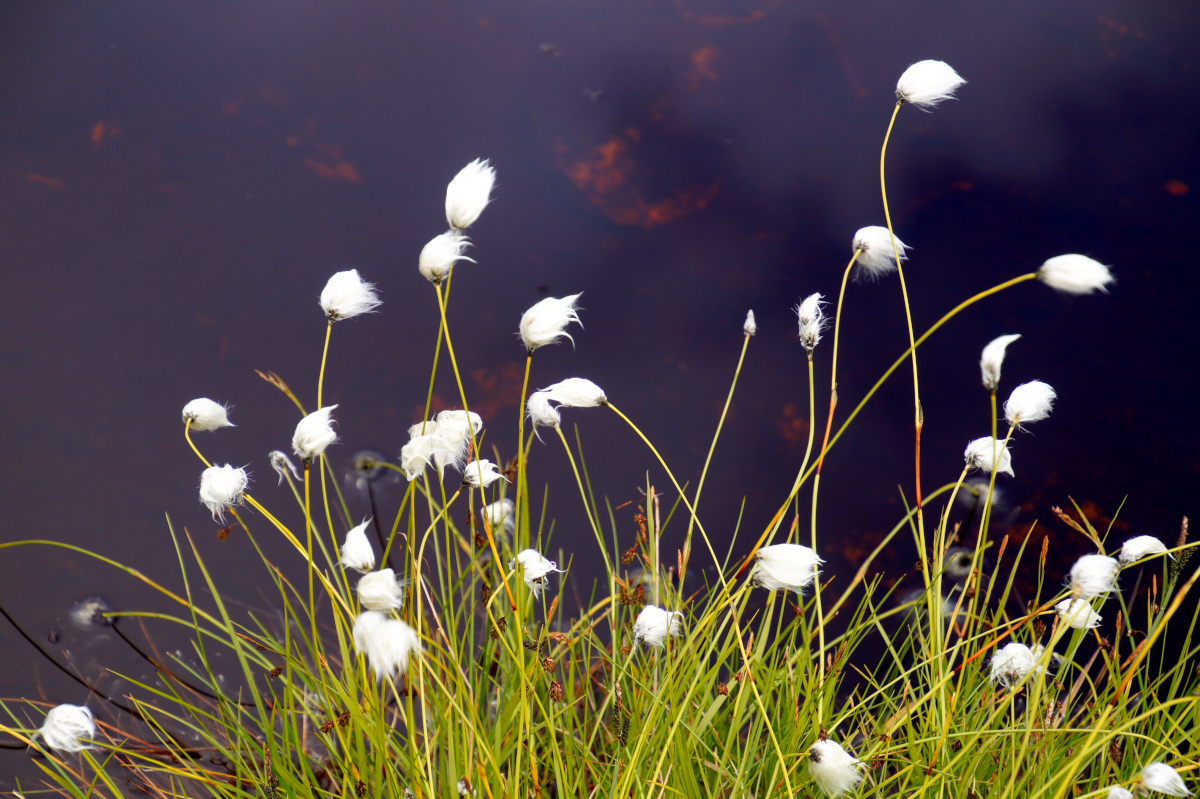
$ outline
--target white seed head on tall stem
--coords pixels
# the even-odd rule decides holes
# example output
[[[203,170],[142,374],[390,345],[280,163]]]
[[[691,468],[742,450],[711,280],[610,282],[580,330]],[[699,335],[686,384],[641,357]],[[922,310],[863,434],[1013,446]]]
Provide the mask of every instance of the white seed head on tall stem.
[[[340,563],[344,568],[353,569],[363,573],[369,572],[374,568],[376,560],[374,552],[366,534],[366,530],[371,520],[369,519],[347,532],[345,541],[340,551]]]
[[[359,580],[357,586],[357,593],[360,605],[368,610],[384,612],[401,610],[403,603],[403,580],[398,579],[390,567],[364,574]]]
[[[1070,598],[1061,601],[1055,605],[1056,613],[1063,622],[1074,629],[1089,629],[1097,627],[1102,620],[1102,616],[1095,612],[1088,600],[1077,598]]]
[[[1073,596],[1083,599],[1106,597],[1116,589],[1116,582],[1120,569],[1120,564],[1116,559],[1100,554],[1089,554],[1081,557],[1074,563],[1070,571],[1069,580]]]
[[[188,402],[182,409],[182,420],[185,424],[191,419],[190,429],[198,431],[210,431],[225,427],[236,426],[228,420],[227,407],[207,398],[198,398]]]
[[[993,653],[990,664],[990,678],[992,683],[1002,685],[1007,688],[1015,686],[1028,676],[1042,670],[1038,663],[1038,657],[1032,649],[1023,643],[1012,642]]]
[[[1023,430],[1024,424],[1048,418],[1056,398],[1056,392],[1051,386],[1042,381],[1034,380],[1022,384],[1014,388],[1004,406],[1006,422]]]
[[[1015,477],[1012,467],[1011,456],[1008,445],[990,436],[986,436],[972,441],[967,445],[964,455],[967,466],[973,469],[979,469],[986,473],[992,473],[994,464],[996,472],[1010,475]]]
[[[668,611],[653,605],[645,605],[635,620],[633,628],[634,639],[653,647],[664,647],[668,636],[677,637],[682,635],[682,625],[683,613]]]
[[[466,464],[463,469],[464,483],[474,488],[485,489],[498,480],[508,480],[498,471],[496,466],[487,459],[480,459]]]
[[[743,333],[747,336],[755,336],[757,331],[757,326],[753,310],[749,310],[747,314],[743,327]]]
[[[353,639],[357,651],[366,656],[378,681],[396,674],[402,676],[406,673],[411,657],[421,654],[422,647],[418,633],[406,623],[397,619],[389,619],[382,613],[375,611],[363,611],[356,619],[353,629]]]
[[[793,309],[797,315],[799,328],[799,339],[810,355],[819,342],[821,334],[825,326],[826,320],[822,307],[823,299],[821,293],[815,293],[810,295]]]
[[[202,472],[199,491],[200,500],[211,512],[214,520],[222,520],[225,507],[240,505],[243,501],[243,495],[248,485],[248,476],[245,469],[226,464],[208,467]]]
[[[1128,565],[1148,557],[1169,554],[1166,546],[1161,540],[1153,536],[1141,535],[1125,540],[1119,555],[1119,560],[1122,565]]]
[[[555,562],[547,559],[534,549],[526,549],[516,555],[515,559],[509,562],[509,569],[515,569],[520,564],[522,577],[526,585],[536,597],[545,589],[548,583],[547,576],[552,573],[561,573],[562,570],[558,569]]]
[[[373,284],[363,281],[356,270],[352,269],[336,273],[329,279],[320,296],[319,303],[327,318],[331,321],[346,319],[365,313],[371,312],[381,304]]]
[[[332,411],[337,408],[336,404],[322,408],[307,415],[297,424],[292,441],[294,454],[303,460],[308,461],[320,456],[328,446],[337,441],[337,436],[333,428]]]
[[[887,227],[879,226],[868,226],[858,230],[852,241],[852,252],[858,252],[854,273],[859,280],[875,280],[897,269],[896,256],[902,261],[907,259],[906,251],[910,248],[897,238],[893,250],[892,237]]]
[[[476,221],[490,201],[490,196],[495,180],[495,171],[487,160],[475,159],[461,170],[450,182],[447,187],[445,204],[446,218],[450,227],[460,230],[467,228]]]
[[[1009,334],[997,337],[987,344],[982,351],[980,365],[983,385],[989,392],[994,392],[1000,380],[1002,363],[1005,357],[1007,346],[1020,338],[1021,334]]]
[[[902,74],[896,86],[896,96],[898,101],[911,104],[926,110],[932,109],[944,100],[953,99],[958,88],[966,82],[952,67],[940,60],[924,60],[910,65]]]
[[[543,426],[555,428],[559,427],[561,423],[561,416],[556,407],[551,404],[549,392],[538,391],[531,394],[527,402],[527,412],[535,427]]]
[[[575,377],[566,379],[538,391],[546,394],[549,400],[556,402],[561,406],[575,408],[596,407],[607,403],[605,392],[596,384],[588,379]]]
[[[580,323],[576,307],[577,300],[582,295],[578,293],[561,298],[547,297],[530,307],[523,315],[519,324],[519,334],[527,351],[531,353],[539,347],[554,343],[564,337],[573,342],[573,338],[565,330],[571,322]]]
[[[839,744],[832,740],[827,739],[815,742],[809,749],[808,770],[813,780],[828,797],[836,797],[854,789],[863,777],[859,769],[864,765],[844,750]]]
[[[467,237],[452,230],[436,236],[424,246],[419,256],[418,265],[420,274],[436,285],[449,276],[458,261],[463,260],[475,263],[472,259],[463,254],[470,243]]]
[[[506,497],[484,506],[480,512],[482,518],[486,520],[492,531],[494,536],[499,537],[502,533],[510,537],[515,531],[515,504],[513,500]]]
[[[798,544],[784,543],[760,547],[755,554],[755,564],[749,576],[750,582],[771,591],[790,590],[800,594],[815,581],[819,574],[819,565],[824,562],[811,548]]]
[[[1144,790],[1161,793],[1171,796],[1180,797],[1187,796],[1191,793],[1176,770],[1169,765],[1161,762],[1154,762],[1144,767],[1141,773],[1141,786]]]
[[[288,455],[282,451],[278,450],[273,450],[268,456],[271,467],[278,474],[278,484],[281,485],[286,475],[290,473],[291,477],[296,480],[300,480],[302,476],[298,468]]]
[[[1069,294],[1090,294],[1096,291],[1107,292],[1106,286],[1116,281],[1108,267],[1086,256],[1078,254],[1067,254],[1047,259],[1037,271],[1037,279],[1054,289]]]

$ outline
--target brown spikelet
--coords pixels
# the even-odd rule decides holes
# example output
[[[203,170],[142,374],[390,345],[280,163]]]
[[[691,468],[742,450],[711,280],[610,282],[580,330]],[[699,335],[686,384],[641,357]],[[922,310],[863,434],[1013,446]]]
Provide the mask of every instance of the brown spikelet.
[[[728,687],[726,683],[722,681],[718,683],[716,687],[716,691],[719,695],[724,696],[729,696],[729,691]]]
[[[549,695],[551,700],[557,702],[564,702],[564,692],[563,685],[557,681],[552,681],[549,690]]]
[[[1042,541],[1039,564],[1039,568],[1045,568],[1046,559],[1048,554],[1049,538],[1045,537]]]

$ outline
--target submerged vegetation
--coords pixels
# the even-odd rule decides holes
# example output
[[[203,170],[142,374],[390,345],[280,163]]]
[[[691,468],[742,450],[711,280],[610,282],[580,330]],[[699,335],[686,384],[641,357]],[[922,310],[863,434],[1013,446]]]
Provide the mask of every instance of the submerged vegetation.
[[[917,336],[903,273],[909,250],[896,236],[887,207],[885,135],[879,163],[885,223],[857,230],[835,303],[813,293],[796,307],[809,385],[808,445],[791,490],[753,543],[722,551],[697,510],[708,467],[736,389],[740,360],[696,487],[681,485],[650,440],[599,385],[578,376],[532,391],[535,351],[577,334],[579,294],[537,302],[520,320],[519,335],[527,353],[515,452],[484,459],[484,426],[463,386],[446,309],[456,264],[468,259],[468,230],[490,202],[495,172],[485,160],[466,166],[446,189],[447,231],[430,240],[418,259],[441,313],[425,410],[396,461],[361,458],[361,471],[394,470],[409,481],[400,506],[355,524],[325,453],[337,441],[335,405],[323,405],[325,364],[335,324],[380,307],[374,288],[353,270],[333,275],[319,298],[328,325],[314,405],[310,406],[277,375],[264,374],[299,411],[291,453],[271,452],[269,464],[291,490],[292,506],[269,509],[250,490],[245,468],[209,463],[193,433],[235,434],[225,406],[203,397],[183,406],[184,438],[201,462],[200,501],[258,552],[271,606],[248,612],[232,607],[191,536],[172,528],[186,589],[180,595],[105,557],[91,555],[160,591],[165,609],[119,614],[98,601],[80,607],[84,621],[109,626],[153,665],[157,678],[115,697],[84,681],[83,704],[8,703],[0,730],[14,746],[26,747],[45,777],[21,789],[76,796],[249,797],[621,796],[750,797],[825,795],[1000,797],[1127,796],[1144,791],[1183,796],[1194,771],[1198,716],[1194,602],[1187,602],[1200,570],[1188,571],[1187,520],[1176,544],[1143,535],[1120,543],[1079,516],[1048,508],[1096,550],[1077,560],[1064,587],[1045,582],[1047,550],[1027,551],[1028,538],[989,535],[996,479],[1015,472],[1009,444],[1029,426],[1049,418],[1057,395],[1045,381],[1023,381],[997,406],[1008,334],[984,346],[979,368],[992,405],[954,483],[932,487],[922,483],[919,346],[947,321],[982,300],[1033,279],[1072,295],[1104,292],[1113,279],[1107,267],[1082,255],[1063,255],[965,300]],[[854,574],[829,574],[820,555],[833,532],[816,526],[824,458],[887,378],[912,365],[914,452],[912,503]],[[854,274],[898,282],[908,324],[904,351],[847,415],[837,392],[838,341],[848,281]],[[593,494],[580,449],[563,431],[563,409],[592,409],[577,416],[584,437],[589,413],[616,413],[659,461],[669,486],[644,486],[633,545],[623,548],[616,513]],[[574,549],[555,556],[526,467],[544,445],[563,447],[607,576],[580,606],[559,597]],[[926,60],[904,71],[887,135],[907,104],[932,110],[964,83],[948,64]],[[193,651],[170,658],[148,654],[119,630],[129,616],[172,621],[192,631]],[[873,564],[907,536],[920,554],[920,588],[899,604]],[[462,408],[430,415],[438,370],[454,375]],[[817,419],[817,360],[829,346],[829,403],[823,425]],[[978,493],[980,511],[966,525],[952,524],[950,509],[964,492]],[[280,535],[304,569],[272,562],[259,542]],[[668,524],[686,528],[685,544],[675,552],[661,551]],[[684,582],[697,561],[713,576],[703,587]],[[751,312],[743,328],[742,359],[758,329]],[[1020,578],[1038,586],[1023,604],[1013,588]]]

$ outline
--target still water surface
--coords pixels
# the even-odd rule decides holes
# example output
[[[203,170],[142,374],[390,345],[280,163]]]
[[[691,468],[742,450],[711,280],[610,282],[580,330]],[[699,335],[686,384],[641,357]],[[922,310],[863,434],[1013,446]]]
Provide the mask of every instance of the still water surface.
[[[1082,553],[1083,543],[1048,514],[1072,495],[1101,520],[1118,511],[1125,531],[1174,538],[1182,515],[1196,512],[1198,458],[1195,194],[1199,186],[1195,7],[1191,3],[1078,2],[993,5],[759,2],[395,3],[347,3],[8,5],[0,31],[0,238],[10,307],[0,320],[1,541],[49,537],[115,557],[178,590],[181,581],[165,517],[191,532],[214,575],[235,600],[264,605],[245,541],[223,541],[195,494],[200,465],[183,444],[178,408],[197,395],[232,403],[238,428],[198,438],[211,460],[249,465],[260,499],[284,507],[264,455],[290,442],[295,410],[253,370],[275,370],[312,404],[324,324],[315,300],[330,273],[354,267],[381,289],[381,311],[335,326],[325,398],[339,404],[338,468],[364,447],[396,455],[423,406],[438,315],[432,290],[415,269],[420,246],[443,229],[444,185],[467,160],[487,156],[499,170],[495,200],[472,231],[476,261],[457,271],[449,315],[473,407],[489,422],[487,443],[512,456],[523,353],[514,333],[521,311],[542,297],[582,292],[583,325],[574,343],[537,352],[534,384],[586,375],[645,429],[682,478],[695,482],[737,359],[743,315],[752,307],[759,322],[702,505],[705,524],[727,546],[745,498],[744,529],[758,533],[790,486],[807,438],[807,383],[790,307],[811,291],[834,295],[855,229],[882,222],[877,157],[900,71],[924,57],[949,61],[969,83],[933,114],[903,108],[889,150],[889,190],[897,233],[915,249],[907,273],[918,332],[961,299],[1068,251],[1112,264],[1118,282],[1109,296],[1068,298],[1027,283],[957,319],[921,350],[927,486],[955,479],[965,442],[986,432],[988,399],[978,383],[978,350],[1000,333],[1024,334],[1009,350],[1001,392],[1035,377],[1059,389],[1056,413],[1013,447],[1017,479],[1004,481],[1018,522],[1043,521],[1061,561]],[[828,458],[821,489],[829,574],[845,573],[901,512],[900,490],[911,496],[911,385],[902,370]],[[55,631],[80,667],[140,669],[116,642],[69,628],[70,604],[97,593],[126,608],[152,608],[159,601],[122,574],[57,550],[26,548],[0,552],[0,601],[41,641]],[[847,411],[905,346],[904,319],[896,280],[851,285],[845,310],[838,391]],[[597,495],[623,504],[647,481],[669,488],[648,453],[609,411],[565,412],[579,427]],[[554,440],[533,451],[531,485],[550,483],[554,539],[589,581],[599,556]],[[9,626],[0,623],[0,695],[83,702],[82,691],[51,670]],[[434,388],[438,408],[459,405],[445,369]],[[913,549],[899,547],[884,565],[897,574],[911,569]],[[819,407],[828,395],[828,349],[818,349]],[[0,753],[0,778],[22,770],[26,755]]]

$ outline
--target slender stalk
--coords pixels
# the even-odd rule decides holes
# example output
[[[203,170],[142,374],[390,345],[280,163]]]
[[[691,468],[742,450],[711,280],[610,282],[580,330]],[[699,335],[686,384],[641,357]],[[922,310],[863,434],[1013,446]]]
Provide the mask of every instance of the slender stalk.
[[[323,385],[333,322],[332,319],[327,322],[327,327],[323,350],[321,363],[318,380],[317,405],[318,410],[322,407],[323,389]]]
[[[533,351],[529,350],[527,354],[521,393],[518,405],[518,439],[517,468],[513,516],[517,538],[513,543],[519,546],[528,545],[527,537],[522,537],[521,518],[520,514],[521,506],[528,498],[526,463],[527,452],[524,438],[525,403],[528,389]]]

